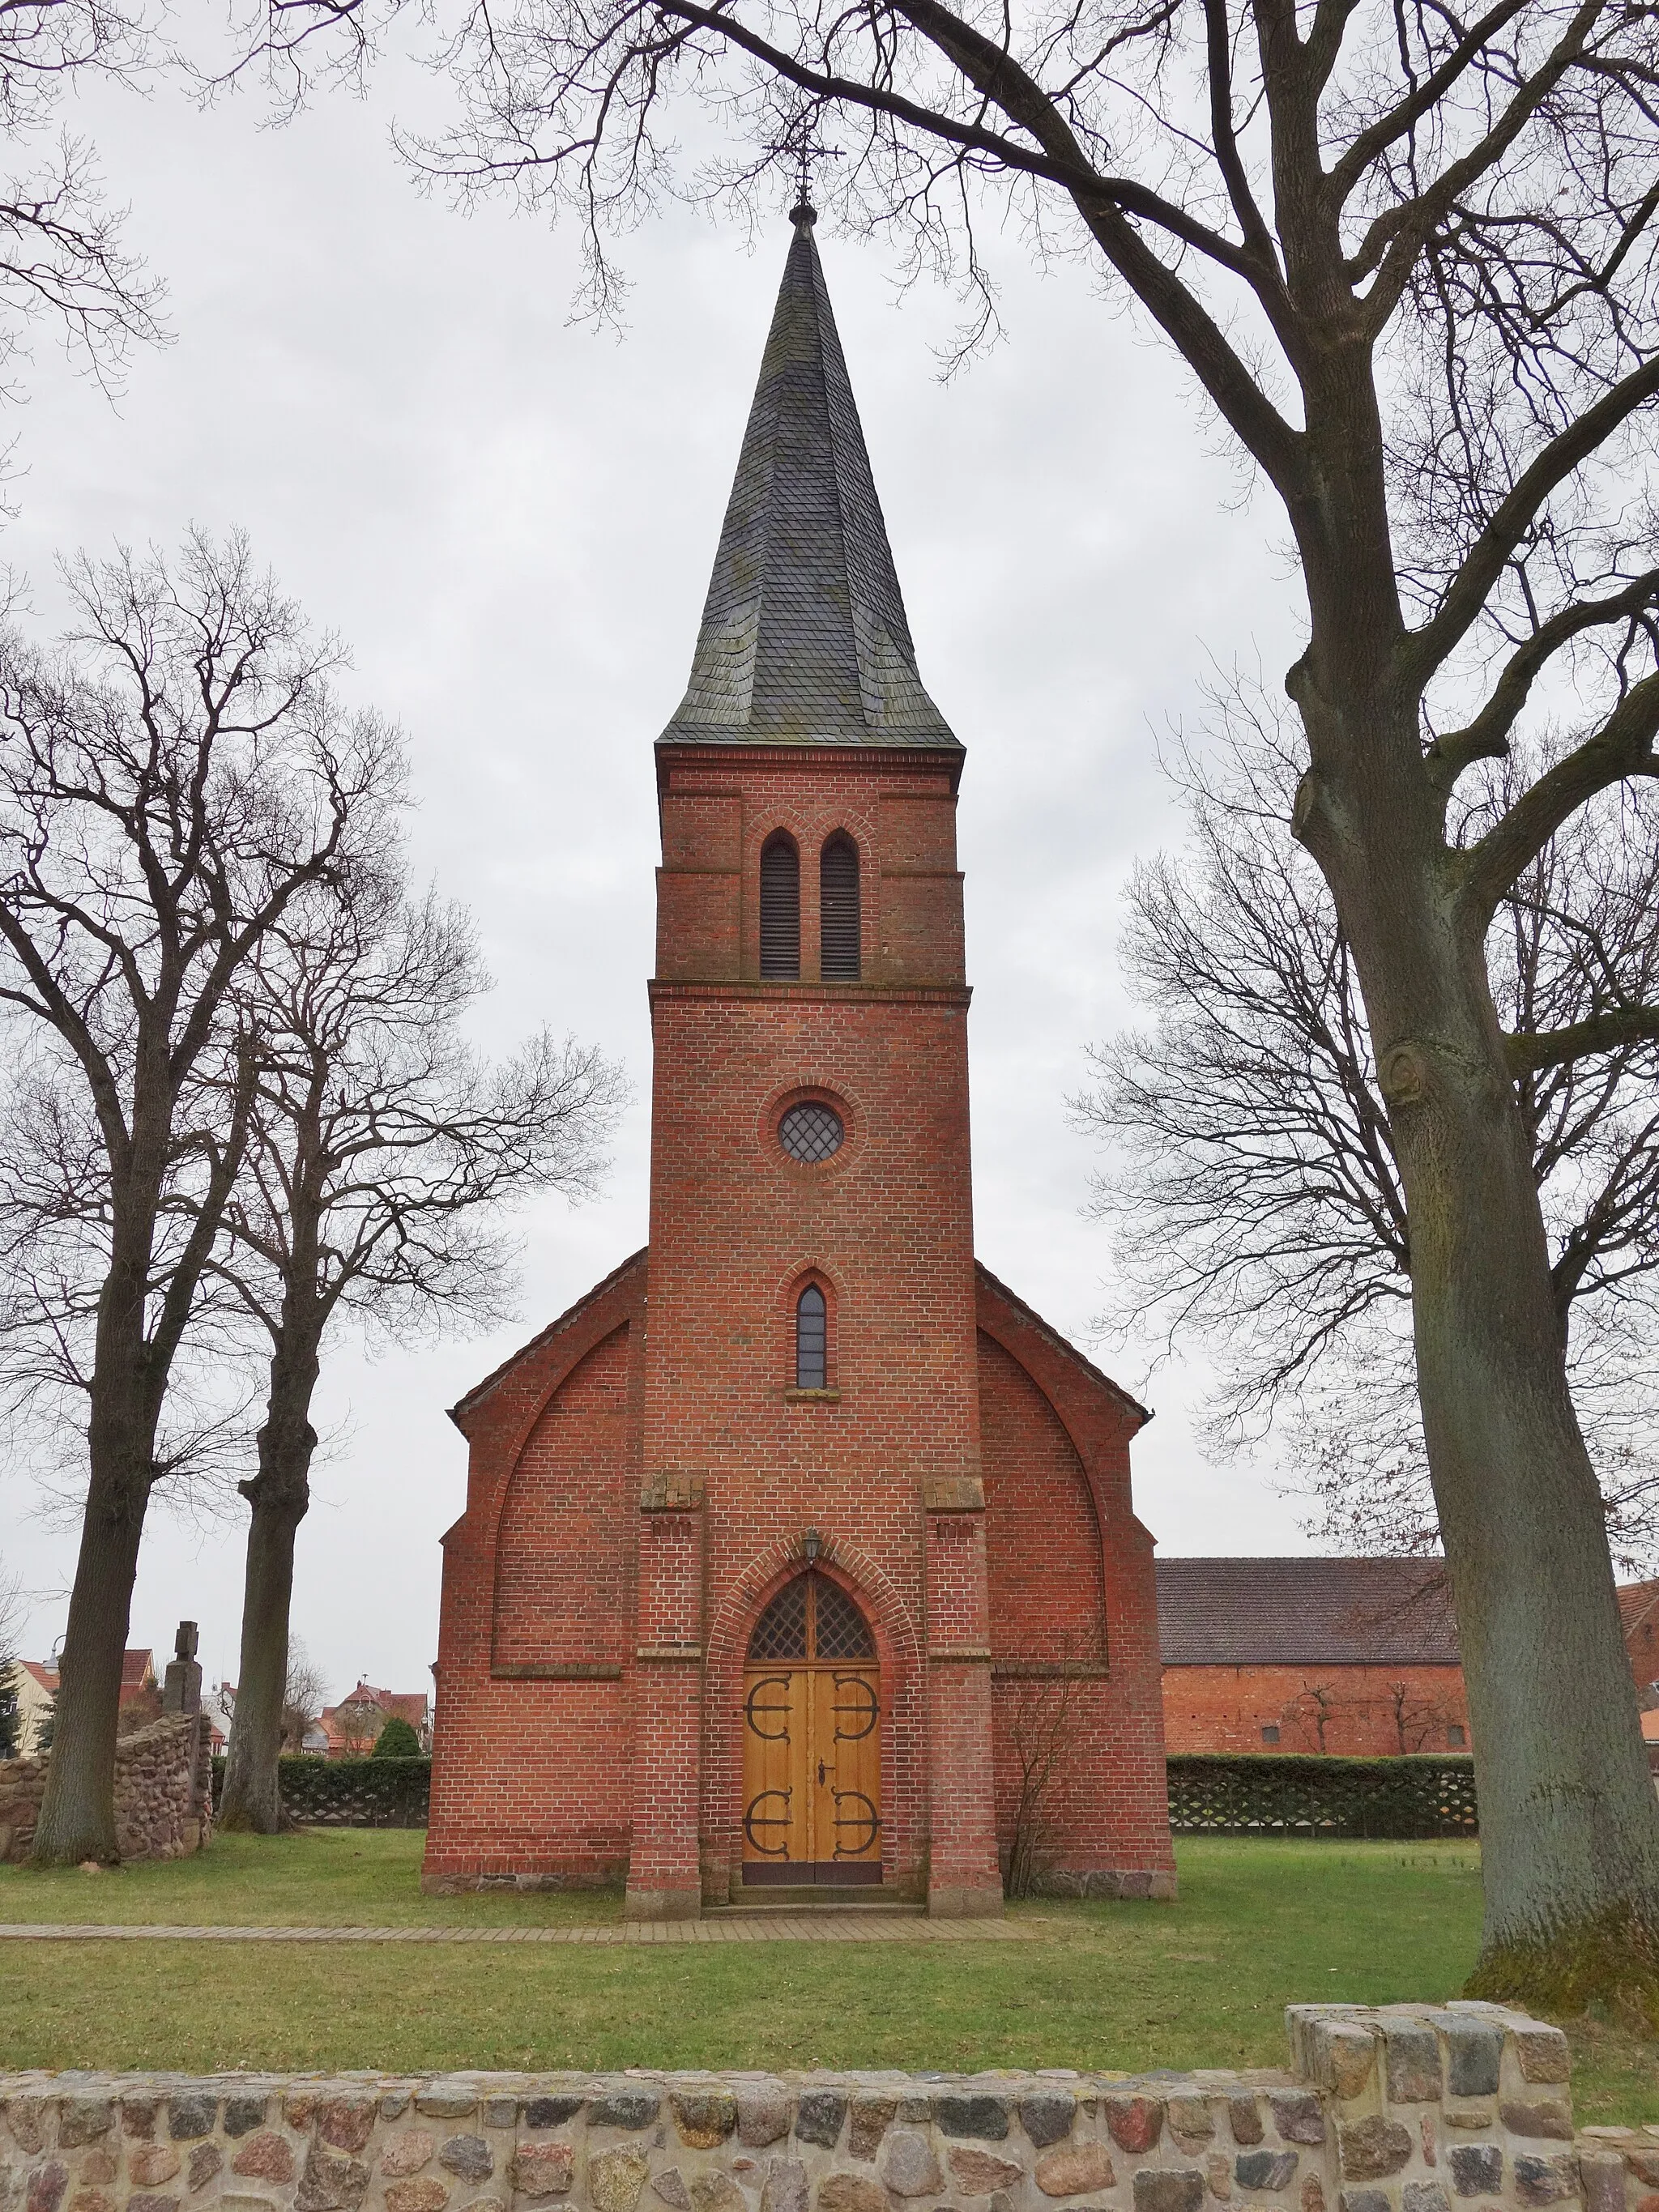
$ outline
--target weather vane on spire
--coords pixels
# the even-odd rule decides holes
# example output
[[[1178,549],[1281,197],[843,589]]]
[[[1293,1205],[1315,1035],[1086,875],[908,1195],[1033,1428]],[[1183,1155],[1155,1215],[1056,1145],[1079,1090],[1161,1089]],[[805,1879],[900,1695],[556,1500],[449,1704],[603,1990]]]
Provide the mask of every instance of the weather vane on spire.
[[[782,139],[768,146],[768,152],[792,158],[798,165],[797,202],[789,216],[792,222],[814,222],[817,212],[810,198],[811,166],[815,161],[842,158],[842,149],[828,146],[812,135],[811,125],[804,120],[792,126]]]

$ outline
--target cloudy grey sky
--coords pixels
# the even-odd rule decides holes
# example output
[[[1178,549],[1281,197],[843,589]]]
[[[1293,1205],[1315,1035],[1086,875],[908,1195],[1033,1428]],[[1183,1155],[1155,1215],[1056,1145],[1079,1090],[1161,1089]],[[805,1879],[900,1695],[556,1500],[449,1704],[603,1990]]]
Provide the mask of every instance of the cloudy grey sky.
[[[417,867],[474,909],[497,985],[478,1035],[496,1046],[549,1019],[626,1060],[637,1091],[601,1200],[527,1214],[522,1326],[488,1340],[365,1356],[343,1336],[325,1368],[323,1423],[337,1433],[300,1540],[295,1625],[338,1692],[359,1673],[392,1688],[423,1687],[434,1649],[441,1534],[464,1502],[464,1450],[442,1408],[645,1237],[654,815],[651,742],[678,701],[789,231],[781,216],[757,236],[672,208],[623,245],[633,289],[622,339],[568,324],[578,241],[498,210],[464,217],[414,189],[387,144],[392,117],[434,97],[422,79],[392,66],[365,100],[329,99],[287,130],[264,130],[252,102],[203,115],[177,96],[83,98],[70,119],[94,136],[134,243],[171,287],[172,348],[137,359],[118,411],[40,342],[20,431],[22,514],[1,543],[51,623],[55,552],[241,525],[291,592],[354,648],[349,690],[404,725],[414,767]],[[1126,1018],[1114,952],[1127,869],[1180,831],[1154,756],[1157,732],[1195,711],[1207,662],[1258,657],[1275,673],[1295,653],[1293,598],[1265,506],[1251,507],[1170,359],[1105,304],[1085,269],[1031,273],[1015,235],[990,242],[1009,338],[948,384],[936,372],[958,313],[948,295],[921,287],[896,301],[890,261],[824,224],[818,235],[927,686],[969,748],[959,824],[968,900],[976,1224],[982,1259],[1060,1328],[1086,1332],[1110,1262],[1102,1233],[1080,1217],[1092,1155],[1063,1116],[1085,1043]],[[1304,1549],[1270,1464],[1206,1466],[1186,1418],[1203,1378],[1190,1361],[1146,1376],[1143,1351],[1102,1344],[1099,1357],[1158,1409],[1135,1453],[1138,1510],[1169,1552]],[[167,1647],[178,1617],[199,1618],[210,1674],[234,1674],[242,1532],[155,1513],[141,1565],[131,1640]],[[27,1650],[44,1655],[61,1630],[75,1535],[35,1518],[26,1469],[0,1487],[0,1549],[34,1595]]]

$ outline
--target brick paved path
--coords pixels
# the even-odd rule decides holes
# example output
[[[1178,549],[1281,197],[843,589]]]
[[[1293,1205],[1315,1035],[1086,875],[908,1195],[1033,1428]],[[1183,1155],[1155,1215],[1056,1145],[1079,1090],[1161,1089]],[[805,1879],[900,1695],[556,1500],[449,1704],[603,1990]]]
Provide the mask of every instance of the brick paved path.
[[[148,1941],[413,1943],[535,1943],[619,1945],[788,1941],[914,1942],[1040,1940],[1047,1931],[1042,1923],[998,1919],[936,1920],[922,1916],[851,1912],[715,1917],[697,1921],[631,1923],[565,1927],[412,1926],[193,1926],[152,1924],[0,1923],[0,1941]]]

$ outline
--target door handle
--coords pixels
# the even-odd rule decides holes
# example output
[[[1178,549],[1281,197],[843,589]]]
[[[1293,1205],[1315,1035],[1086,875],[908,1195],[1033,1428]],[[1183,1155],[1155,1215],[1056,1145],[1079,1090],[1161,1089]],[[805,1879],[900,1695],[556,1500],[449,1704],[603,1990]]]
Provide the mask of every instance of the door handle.
[[[817,1781],[820,1787],[824,1785],[826,1778],[825,1763],[821,1759],[818,1763],[817,1774]]]

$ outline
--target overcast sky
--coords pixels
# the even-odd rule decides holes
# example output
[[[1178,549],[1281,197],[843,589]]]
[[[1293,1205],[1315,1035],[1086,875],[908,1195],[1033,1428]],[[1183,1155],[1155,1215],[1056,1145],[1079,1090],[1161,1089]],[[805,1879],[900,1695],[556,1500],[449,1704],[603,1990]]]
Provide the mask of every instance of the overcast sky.
[[[173,346],[136,360],[118,410],[40,342],[19,430],[22,513],[0,548],[29,574],[43,624],[56,613],[55,554],[240,525],[307,609],[353,647],[349,692],[402,723],[414,767],[417,868],[473,908],[497,984],[478,1030],[497,1046],[550,1019],[626,1060],[637,1091],[600,1201],[526,1214],[522,1325],[489,1339],[366,1357],[347,1334],[325,1356],[319,1425],[334,1434],[299,1541],[294,1623],[337,1695],[360,1674],[393,1689],[426,1688],[435,1649],[440,1535],[464,1504],[465,1452],[444,1407],[645,1239],[655,813],[651,744],[679,697],[789,231],[781,215],[757,236],[672,208],[625,243],[629,325],[622,339],[569,325],[578,241],[501,210],[465,217],[416,191],[386,143],[392,118],[431,93],[393,67],[363,102],[338,97],[277,131],[243,102],[204,116],[174,95],[82,99],[70,119],[94,136],[134,245],[169,284]],[[1170,358],[1109,308],[1084,269],[1030,273],[1014,235],[993,247],[1009,337],[948,384],[937,374],[958,309],[926,287],[896,300],[891,262],[824,223],[818,238],[927,686],[968,749],[959,822],[967,898],[977,1241],[981,1257],[1060,1329],[1085,1334],[1110,1263],[1103,1235],[1080,1215],[1093,1155],[1064,1120],[1085,1043],[1127,1017],[1115,956],[1125,875],[1181,829],[1154,756],[1157,732],[1196,711],[1207,663],[1258,658],[1275,677],[1297,651],[1294,599],[1266,505],[1251,506]],[[1169,1553],[1306,1549],[1270,1462],[1206,1466],[1186,1418],[1203,1381],[1191,1362],[1146,1374],[1141,1350],[1097,1344],[1097,1355],[1158,1413],[1134,1449],[1137,1510]],[[242,1527],[184,1525],[154,1507],[141,1565],[129,1641],[168,1650],[178,1618],[197,1617],[210,1678],[235,1674]],[[26,1650],[43,1656],[62,1630],[76,1535],[40,1521],[25,1469],[0,1487],[0,1551],[33,1595]]]

